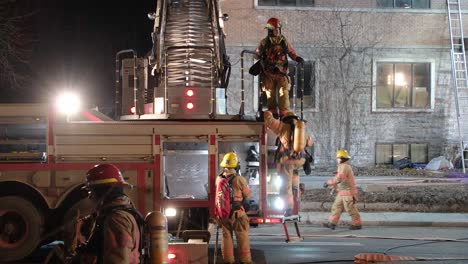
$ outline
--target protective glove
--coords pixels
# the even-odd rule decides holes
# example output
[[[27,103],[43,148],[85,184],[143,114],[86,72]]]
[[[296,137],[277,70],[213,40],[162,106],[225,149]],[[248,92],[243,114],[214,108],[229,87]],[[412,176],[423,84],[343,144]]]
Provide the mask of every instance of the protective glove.
[[[297,56],[295,60],[297,62],[303,64],[304,63],[304,59],[302,57],[298,56]]]
[[[326,181],[323,185],[323,188],[328,188],[328,183]]]

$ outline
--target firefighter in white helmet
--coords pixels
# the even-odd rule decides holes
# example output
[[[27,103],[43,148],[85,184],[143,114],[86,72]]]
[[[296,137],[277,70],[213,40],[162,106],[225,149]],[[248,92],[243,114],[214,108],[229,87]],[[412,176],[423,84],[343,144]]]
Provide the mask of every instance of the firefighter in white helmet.
[[[357,230],[362,228],[360,215],[356,207],[356,204],[359,200],[355,182],[355,178],[351,167],[349,163],[350,156],[346,150],[341,149],[336,152],[336,159],[338,164],[338,168],[334,178],[328,180],[324,185],[324,187],[332,186],[337,190],[337,194],[331,210],[331,214],[329,217],[329,222],[323,225],[334,230],[339,221],[344,209],[349,214],[352,220],[352,224],[349,229],[353,230]]]
[[[275,161],[277,165],[277,170],[285,183],[287,183],[280,190],[281,195],[286,201],[287,207],[284,213],[285,216],[297,215],[299,209],[297,205],[295,208],[295,197],[297,204],[299,201],[299,175],[298,170],[305,164],[305,147],[314,145],[312,138],[303,131],[301,138],[295,138],[293,135],[297,133],[293,130],[298,129],[298,117],[291,112],[287,112],[283,117],[282,120],[275,119],[270,111],[266,111],[264,114],[265,125],[277,135],[279,140],[279,144]],[[301,149],[294,149],[293,144],[303,142]]]
[[[244,207],[242,204],[243,200],[250,197],[250,189],[244,177],[237,174],[236,170],[238,167],[238,160],[237,155],[233,152],[228,152],[224,157],[220,164],[223,169],[222,173],[216,178],[217,193],[216,202],[216,207],[220,207],[223,202],[222,197],[225,199],[230,196],[230,209],[224,217],[217,214],[217,222],[222,228],[222,245],[221,249],[224,263],[235,263],[233,239],[233,233],[235,234],[237,241],[237,245],[239,257],[241,263],[250,263],[252,262],[250,250],[249,231],[249,220]],[[220,186],[228,181],[233,192],[228,193],[230,188],[226,188],[226,186]]]

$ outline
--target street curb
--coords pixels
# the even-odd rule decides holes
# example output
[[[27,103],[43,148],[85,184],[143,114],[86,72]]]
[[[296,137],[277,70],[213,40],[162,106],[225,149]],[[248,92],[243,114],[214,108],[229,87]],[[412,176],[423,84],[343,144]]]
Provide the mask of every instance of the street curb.
[[[362,219],[362,225],[367,226],[387,226],[404,227],[402,226],[411,227],[468,227],[468,217],[466,222],[464,219],[459,219],[452,221],[450,221],[451,218],[449,212],[445,217],[438,220],[436,219],[431,219],[428,222],[427,216],[430,216],[430,214],[421,215],[421,218],[415,218],[418,220],[405,220],[404,216],[406,216],[404,212],[400,213],[397,213],[396,212],[392,220],[392,214],[387,213],[377,219],[370,219],[366,220],[366,215],[364,214],[361,215]],[[323,223],[327,221],[328,213],[318,212],[299,212],[300,217],[301,215],[301,220],[300,224],[313,225],[322,226]],[[340,220],[338,226],[347,226],[352,225],[348,215],[345,213],[343,216],[344,219]],[[407,219],[411,219],[409,213]],[[424,220],[424,216],[426,216],[426,221]],[[375,213],[372,218],[376,217]]]
[[[362,221],[362,226],[385,226],[402,227],[406,227],[410,226],[415,227],[468,227],[468,222],[422,222],[400,221]],[[312,221],[306,220],[308,221],[301,221],[301,224],[318,226],[322,226],[325,221]],[[348,221],[340,221],[339,226],[350,226],[352,222]]]

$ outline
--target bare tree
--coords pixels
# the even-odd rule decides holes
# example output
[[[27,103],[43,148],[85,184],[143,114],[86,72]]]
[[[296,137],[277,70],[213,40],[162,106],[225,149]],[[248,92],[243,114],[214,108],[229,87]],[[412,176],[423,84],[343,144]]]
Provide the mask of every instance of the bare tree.
[[[27,68],[28,62],[31,52],[31,45],[32,43],[31,34],[27,32],[23,26],[26,24],[26,20],[32,16],[32,13],[24,14],[18,14],[15,9],[16,0],[0,0],[0,81],[12,88],[17,88],[29,81],[29,76]]]
[[[323,115],[317,125],[317,129],[320,135],[322,156],[329,156],[331,161],[335,160],[332,156],[338,148],[351,149],[352,124],[360,121],[353,119],[353,109],[360,109],[354,104],[359,103],[355,97],[359,89],[370,89],[365,93],[369,94],[371,85],[370,80],[372,51],[379,42],[379,36],[370,32],[368,26],[369,15],[340,8],[336,8],[316,20],[323,32],[320,43],[320,72],[319,76],[321,89],[320,108]]]

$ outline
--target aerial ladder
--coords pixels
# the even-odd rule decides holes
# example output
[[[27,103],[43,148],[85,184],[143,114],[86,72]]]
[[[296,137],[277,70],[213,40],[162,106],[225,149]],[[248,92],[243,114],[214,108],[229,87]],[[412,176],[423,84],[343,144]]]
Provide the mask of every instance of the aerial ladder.
[[[156,12],[149,16],[154,20],[154,26],[152,34],[153,47],[147,60],[141,61],[135,57],[135,51],[128,51],[133,55],[122,60],[123,68],[118,61],[116,72],[121,71],[120,84],[115,87],[117,91],[121,90],[120,103],[116,104],[116,108],[122,109],[118,119],[123,120],[145,119],[152,120],[181,120],[218,121],[225,120],[254,121],[262,121],[262,118],[245,115],[244,106],[244,86],[242,81],[240,111],[235,114],[227,114],[226,103],[226,91],[229,81],[231,67],[225,48],[224,22],[227,18],[227,14],[222,14],[219,5],[219,1],[213,0],[163,0],[157,2]],[[289,236],[287,224],[294,224],[298,238],[302,240],[298,226],[300,220],[297,207],[294,216],[286,216],[266,213],[266,215],[275,215],[283,225],[287,242],[295,240]],[[303,97],[304,69],[297,64],[295,72],[297,77],[302,76],[302,86],[299,91],[295,85],[293,105],[295,110],[296,99],[301,99],[300,106],[301,114],[299,118],[303,119]],[[262,112],[262,103],[259,99],[257,111]],[[127,112],[131,105],[135,106],[135,111],[131,113]],[[273,139],[277,137],[270,133],[267,137]],[[241,66],[241,75],[243,75],[243,66]],[[144,88],[140,83],[146,84]]]
[[[451,49],[451,54],[452,70],[454,85],[454,90],[457,114],[457,118],[461,159],[463,173],[465,173],[466,169],[465,163],[467,160],[464,154],[465,147],[468,147],[468,76],[466,64],[466,52],[464,42],[463,26],[460,0],[447,0],[447,4]]]

